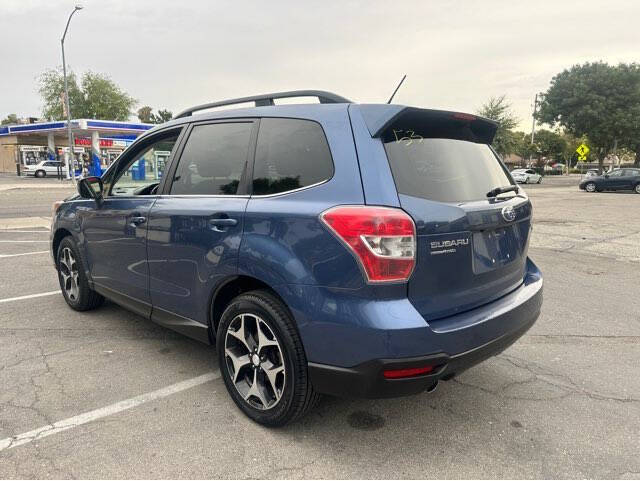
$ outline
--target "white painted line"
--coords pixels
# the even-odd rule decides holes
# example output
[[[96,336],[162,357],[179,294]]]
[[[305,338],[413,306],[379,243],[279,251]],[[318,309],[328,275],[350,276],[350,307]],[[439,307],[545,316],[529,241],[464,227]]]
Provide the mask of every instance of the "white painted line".
[[[49,253],[49,251],[36,251],[34,252],[30,252],[15,254],[0,254],[0,258],[6,258],[19,256],[32,255],[36,254]]]
[[[57,290],[55,291],[51,291],[42,293],[26,295],[24,296],[14,297],[12,298],[0,299],[0,303],[4,303],[35,298],[53,295],[58,294],[60,294],[61,290]]]
[[[49,234],[51,232],[47,229],[48,230],[22,230],[4,229],[0,229],[0,233],[45,233]]]
[[[50,241],[48,240],[0,240],[0,243],[47,243]]]
[[[4,450],[23,445],[66,430],[133,408],[145,403],[166,397],[171,395],[194,387],[221,377],[219,372],[212,372],[171,385],[164,388],[112,404],[108,406],[91,411],[59,421],[53,424],[47,425],[22,434],[0,440],[0,452]]]

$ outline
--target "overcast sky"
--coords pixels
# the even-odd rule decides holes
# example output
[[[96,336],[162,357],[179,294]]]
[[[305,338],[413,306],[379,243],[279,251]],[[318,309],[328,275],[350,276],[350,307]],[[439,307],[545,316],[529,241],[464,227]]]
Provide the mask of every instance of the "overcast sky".
[[[77,74],[89,70],[107,74],[142,105],[178,111],[193,104],[267,92],[309,88],[333,91],[358,102],[385,102],[404,73],[409,76],[393,102],[428,107],[475,112],[490,96],[507,95],[521,121],[521,127],[529,130],[534,93],[546,90],[553,75],[574,64],[601,59],[611,63],[640,61],[640,1],[491,1],[318,1],[247,2],[197,1],[83,0],[84,9],[74,16],[66,42],[67,62]],[[36,89],[36,76],[45,69],[61,65],[60,40],[66,19],[76,2],[64,0],[0,0],[0,117],[16,112],[19,116],[39,116],[42,105]]]

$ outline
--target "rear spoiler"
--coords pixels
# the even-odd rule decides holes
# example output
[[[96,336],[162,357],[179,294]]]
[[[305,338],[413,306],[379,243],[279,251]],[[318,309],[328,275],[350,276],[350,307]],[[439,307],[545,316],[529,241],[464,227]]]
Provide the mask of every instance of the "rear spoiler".
[[[372,138],[391,139],[393,135],[407,135],[407,131],[426,138],[447,138],[485,144],[491,144],[499,125],[497,122],[478,116],[464,113],[419,108],[388,104],[352,104],[349,108],[359,108]]]

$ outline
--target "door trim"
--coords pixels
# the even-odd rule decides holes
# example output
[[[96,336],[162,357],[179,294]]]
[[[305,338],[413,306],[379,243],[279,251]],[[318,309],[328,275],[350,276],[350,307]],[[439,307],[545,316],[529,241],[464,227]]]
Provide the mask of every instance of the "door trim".
[[[95,291],[124,308],[149,319],[151,315],[151,304],[145,302],[98,283],[94,279],[93,283]]]
[[[154,306],[152,309],[151,320],[155,323],[206,344],[211,344],[208,326],[199,322],[164,309]]]

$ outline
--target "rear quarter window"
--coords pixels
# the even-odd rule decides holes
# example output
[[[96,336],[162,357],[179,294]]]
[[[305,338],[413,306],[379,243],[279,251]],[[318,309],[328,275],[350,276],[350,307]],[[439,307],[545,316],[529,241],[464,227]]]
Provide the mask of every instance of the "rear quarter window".
[[[391,132],[383,136],[384,145],[390,164],[396,186],[399,193],[441,202],[460,202],[486,199],[486,194],[494,188],[511,184],[508,175],[489,146],[469,141],[445,138],[400,137]]]
[[[282,193],[314,185],[330,179],[334,172],[334,167],[328,144],[322,127],[314,121],[295,119],[271,118],[262,118],[260,125],[256,149],[253,177],[253,195],[266,195]]]

